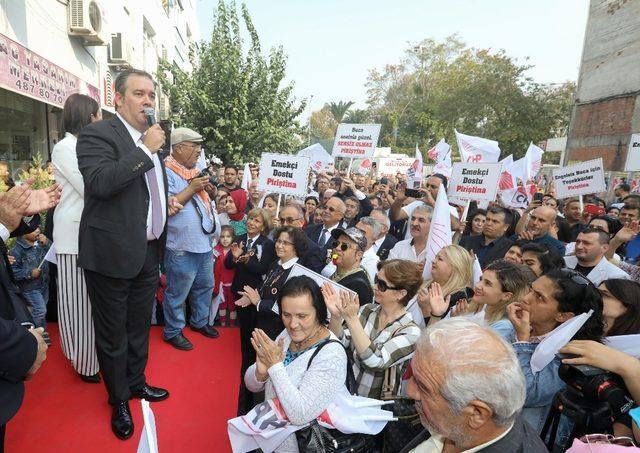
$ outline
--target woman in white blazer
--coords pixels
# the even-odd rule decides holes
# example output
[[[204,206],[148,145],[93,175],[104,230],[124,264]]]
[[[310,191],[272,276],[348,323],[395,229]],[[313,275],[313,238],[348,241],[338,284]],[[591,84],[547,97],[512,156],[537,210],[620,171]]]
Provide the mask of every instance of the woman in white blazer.
[[[91,97],[79,94],[72,94],[65,102],[63,114],[65,137],[54,146],[52,153],[55,180],[62,188],[61,199],[54,212],[53,242],[56,252],[58,271],[58,311],[60,335],[63,353],[70,361],[82,380],[91,383],[100,383],[99,368],[95,347],[95,338],[90,305],[82,271],[77,265],[79,224],[84,204],[84,182],[78,167],[76,152],[77,137],[83,127],[91,123],[102,119],[98,103]]]

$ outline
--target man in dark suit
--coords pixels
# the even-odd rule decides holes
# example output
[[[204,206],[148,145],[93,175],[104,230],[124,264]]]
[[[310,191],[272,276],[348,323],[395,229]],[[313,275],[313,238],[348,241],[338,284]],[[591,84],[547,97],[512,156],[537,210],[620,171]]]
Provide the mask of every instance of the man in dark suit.
[[[457,317],[440,321],[426,329],[419,340],[411,363],[412,375],[407,387],[407,394],[416,401],[416,406],[422,425],[427,429],[402,449],[402,453],[408,453],[415,449],[419,451],[472,451],[499,453],[539,453],[548,452],[537,432],[520,415],[526,397],[526,383],[517,358],[510,345],[490,328],[481,326],[465,318]],[[468,395],[484,395],[479,399]],[[455,379],[455,391],[450,384]],[[474,372],[468,372],[471,365]]]
[[[168,201],[166,193],[167,182],[162,161],[157,154],[165,142],[165,134],[157,123],[150,127],[144,109],[153,108],[155,101],[155,85],[149,73],[133,69],[120,73],[115,82],[117,115],[109,120],[93,123],[83,129],[77,143],[78,166],[85,184],[85,202],[80,224],[78,266],[83,268],[94,321],[98,359],[113,410],[111,424],[114,434],[121,439],[128,439],[134,431],[128,400],[133,397],[160,402],[168,397],[168,391],[147,384],[144,372],[148,357],[148,343],[153,301],[159,277],[159,265],[166,240],[165,229],[168,205],[171,210],[175,205]]]
[[[387,259],[390,251],[398,241],[393,235],[389,234],[389,232],[391,225],[390,221],[383,209],[375,209],[371,211],[370,216],[379,222],[382,226],[382,230],[380,235],[376,240],[373,245],[380,260],[383,261]]]
[[[494,261],[503,258],[513,243],[514,242],[505,235],[511,224],[513,217],[513,213],[509,210],[499,206],[492,206],[488,211],[482,234],[475,236],[465,236],[461,238],[459,245],[469,251],[473,251],[483,269]]]
[[[317,243],[312,240],[307,236],[305,236],[307,240],[307,249],[305,255],[299,257],[301,265],[319,274],[326,263],[326,252],[323,256],[323,250],[319,247]],[[304,223],[304,211],[300,205],[292,202],[285,205],[279,212],[279,221],[281,226],[290,226],[301,229]]]
[[[339,197],[333,196],[326,201],[325,206],[322,212],[322,223],[307,225],[305,232],[309,238],[319,246],[322,251],[322,256],[326,257],[328,249],[330,248],[332,243],[331,232],[335,229],[340,227],[340,224],[343,219],[346,208],[345,203]]]
[[[23,215],[36,213],[33,209],[42,210],[55,206],[59,198],[59,192],[55,186],[53,197],[47,201],[39,207],[36,206],[38,196],[26,186],[15,186],[6,193],[0,193],[0,368],[0,451],[3,451],[6,423],[17,413],[24,396],[24,380],[32,376],[40,367],[46,357],[47,346],[43,337],[43,328],[27,330],[22,323],[33,322],[20,297],[18,288],[13,280],[5,243],[9,236],[17,236],[28,233],[38,228],[39,216],[34,216],[28,224],[23,221]]]

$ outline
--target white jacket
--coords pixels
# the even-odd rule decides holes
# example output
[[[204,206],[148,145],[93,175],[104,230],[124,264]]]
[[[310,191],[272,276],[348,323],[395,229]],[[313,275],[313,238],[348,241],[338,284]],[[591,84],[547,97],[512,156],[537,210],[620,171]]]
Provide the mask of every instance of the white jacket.
[[[64,138],[55,145],[52,152],[52,161],[54,168],[54,176],[56,181],[62,188],[61,199],[54,212],[54,219],[53,242],[57,254],[78,254],[78,236],[80,220],[84,205],[84,183],[83,178],[78,168],[76,149],[77,137],[67,132]]]
[[[610,279],[630,279],[629,275],[621,269],[608,261],[604,256],[600,261],[591,271],[586,277],[597,287],[604,281]],[[575,269],[578,263],[578,260],[576,256],[565,256],[564,259],[566,266],[571,269]]]

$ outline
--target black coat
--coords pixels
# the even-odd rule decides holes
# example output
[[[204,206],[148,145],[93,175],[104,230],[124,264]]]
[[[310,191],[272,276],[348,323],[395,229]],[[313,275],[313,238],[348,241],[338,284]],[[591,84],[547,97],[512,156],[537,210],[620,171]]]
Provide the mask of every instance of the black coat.
[[[267,272],[271,265],[276,259],[274,243],[264,235],[260,235],[252,245],[253,254],[246,264],[241,262],[235,263],[232,253],[227,254],[224,265],[228,269],[236,269],[235,275],[232,285],[232,290],[237,298],[237,292],[243,290],[245,284],[255,289],[259,288],[262,284],[262,278]],[[243,234],[235,237],[233,241],[238,244],[243,243],[246,248],[247,240],[247,234]],[[260,258],[258,258],[258,251],[259,247],[261,250]]]
[[[325,245],[321,248],[318,244],[320,235],[324,227],[323,223],[318,224],[310,224],[306,226],[305,232],[308,238],[316,244],[320,248],[321,252],[321,256],[325,257],[325,262],[326,260],[327,254],[332,245],[333,239],[329,236]]]
[[[505,236],[503,236],[494,241],[484,256],[477,256],[481,267],[483,269],[494,261],[504,258],[505,255],[514,242]],[[469,251],[473,250],[476,254],[484,245],[484,241],[485,239],[483,235],[477,235],[475,236],[463,236],[460,241],[459,245]]]
[[[313,241],[307,236],[307,250],[304,256],[298,258],[300,259],[299,264],[317,273],[320,273],[326,263],[327,255],[326,248],[320,248],[317,243]]]
[[[150,200],[145,173],[154,168],[153,162],[141,148],[137,147],[123,122],[115,115],[112,119],[93,123],[82,129],[77,142],[78,167],[83,177],[85,188],[84,207],[80,223],[78,266],[114,278],[132,278],[139,274],[145,261],[147,248],[147,216]],[[161,160],[166,202],[167,181],[163,160]],[[166,241],[166,227],[160,239],[160,250],[164,249]]]
[[[361,306],[373,302],[373,289],[367,273],[364,269],[360,269],[359,271],[349,275],[336,282],[345,287],[357,293],[359,299],[359,303]]]
[[[538,434],[520,415],[514,422],[513,428],[500,440],[478,451],[485,453],[548,453],[548,451]],[[400,453],[407,453],[419,445],[427,440],[430,436],[428,432],[424,430],[404,447]]]
[[[275,339],[285,328],[280,316],[273,311],[274,306],[278,303],[280,293],[292,268],[284,269],[276,261],[270,267],[265,277],[265,280],[259,291],[261,299],[257,308],[256,327],[262,329],[271,339]]]
[[[395,245],[399,241],[395,237],[390,234],[387,234],[384,240],[379,248],[377,252],[377,256],[383,261],[387,259],[390,251]]]

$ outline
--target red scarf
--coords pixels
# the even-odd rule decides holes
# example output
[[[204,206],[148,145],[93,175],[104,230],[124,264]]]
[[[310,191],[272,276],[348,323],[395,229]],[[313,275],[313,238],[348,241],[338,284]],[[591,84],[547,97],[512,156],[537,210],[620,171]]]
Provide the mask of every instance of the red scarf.
[[[230,193],[230,196],[234,202],[237,210],[236,213],[228,214],[229,218],[234,221],[240,221],[244,219],[247,202],[247,194],[245,190],[241,189],[236,189]]]

